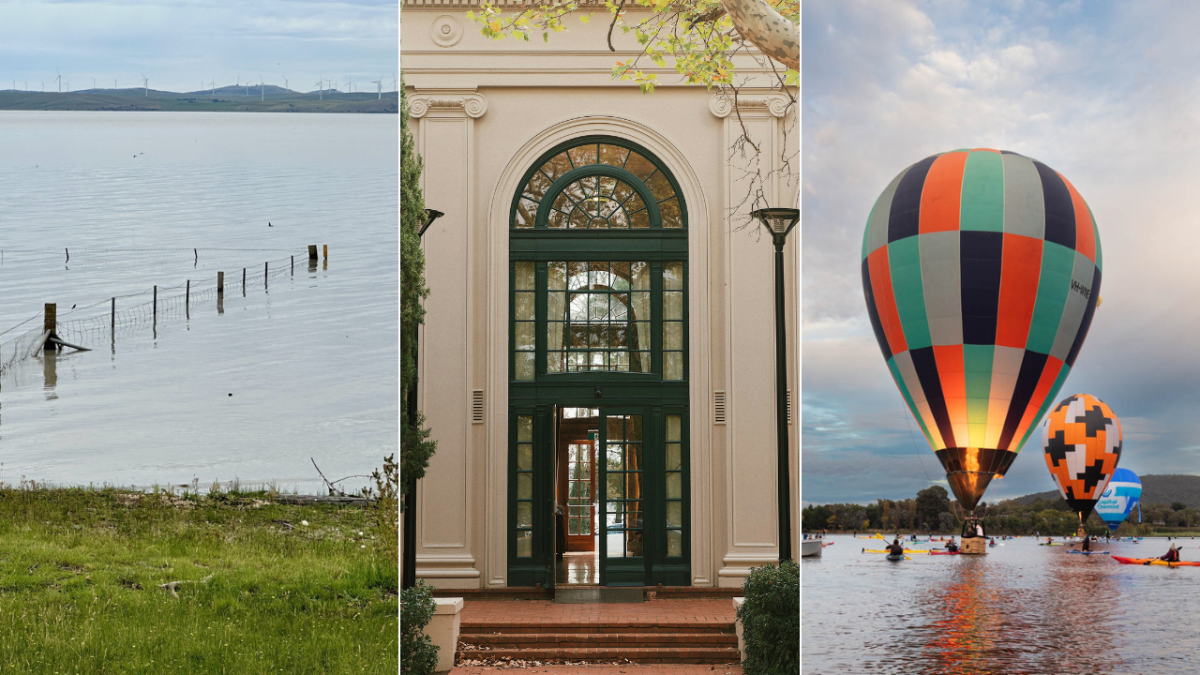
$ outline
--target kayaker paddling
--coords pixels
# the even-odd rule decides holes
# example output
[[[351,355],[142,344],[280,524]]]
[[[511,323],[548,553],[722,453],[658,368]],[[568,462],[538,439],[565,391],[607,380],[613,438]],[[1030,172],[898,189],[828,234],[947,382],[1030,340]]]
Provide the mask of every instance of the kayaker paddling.
[[[1172,543],[1171,546],[1165,555],[1162,556],[1158,559],[1168,562],[1179,562],[1179,549],[1176,544]]]

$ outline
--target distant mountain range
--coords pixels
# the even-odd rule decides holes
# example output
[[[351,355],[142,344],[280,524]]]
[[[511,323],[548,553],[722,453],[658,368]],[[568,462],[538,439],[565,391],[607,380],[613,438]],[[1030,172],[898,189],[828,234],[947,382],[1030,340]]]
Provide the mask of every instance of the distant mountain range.
[[[207,90],[181,93],[139,88],[117,89],[88,89],[62,93],[13,90],[0,90],[0,110],[91,111],[200,111],[223,112],[313,112],[336,113],[398,113],[398,92],[392,92],[342,92],[335,89],[302,93],[271,85],[228,86]]]
[[[1159,504],[1168,505],[1178,501],[1192,508],[1200,507],[1200,476],[1167,474],[1165,475],[1148,475],[1140,476],[1143,488],[1141,500],[1143,505]],[[1026,495],[1009,500],[1023,505],[1029,504],[1038,499],[1053,501],[1062,500],[1061,495],[1055,490]]]

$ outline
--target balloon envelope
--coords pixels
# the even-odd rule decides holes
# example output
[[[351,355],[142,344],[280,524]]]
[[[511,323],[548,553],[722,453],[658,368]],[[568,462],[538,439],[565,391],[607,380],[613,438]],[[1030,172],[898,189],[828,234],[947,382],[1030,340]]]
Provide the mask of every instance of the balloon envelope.
[[[1116,532],[1120,524],[1125,521],[1140,498],[1142,490],[1142,486],[1139,478],[1133,471],[1119,467],[1114,473],[1095,506],[1095,511],[1112,532]]]
[[[861,272],[868,314],[883,356],[913,416],[944,467],[955,497],[966,509],[974,509],[993,477],[1003,476],[1057,394],[1074,363],[1089,328],[1100,289],[1102,257],[1099,236],[1089,208],[1069,181],[1042,163],[1014,153],[979,149],[951,151],[927,158],[900,172],[877,200],[868,218],[861,255]]]
[[[1072,509],[1079,515],[1081,523],[1087,519],[1116,470],[1122,448],[1122,433],[1119,420],[1105,403],[1092,395],[1076,394],[1061,401],[1047,417],[1043,425],[1043,447],[1046,464],[1060,492]]]

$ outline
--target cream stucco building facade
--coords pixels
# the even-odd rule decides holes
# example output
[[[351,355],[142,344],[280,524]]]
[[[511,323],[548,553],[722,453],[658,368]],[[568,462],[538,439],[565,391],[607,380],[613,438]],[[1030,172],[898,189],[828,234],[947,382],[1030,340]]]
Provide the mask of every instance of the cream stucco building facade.
[[[417,576],[440,588],[485,588],[553,583],[556,553],[599,561],[599,583],[738,586],[753,566],[777,560],[774,255],[771,237],[747,222],[747,170],[757,155],[731,150],[744,125],[759,149],[764,206],[799,207],[799,139],[796,107],[770,87],[743,87],[737,111],[730,100],[696,86],[675,86],[674,71],[662,71],[662,86],[649,95],[611,77],[612,65],[637,53],[615,35],[616,53],[608,51],[606,14],[541,43],[487,40],[464,16],[474,3],[445,0],[403,0],[400,57],[411,108],[409,121],[425,163],[425,204],[446,214],[423,236],[430,293],[421,339],[419,401],[439,448],[418,488]],[[790,407],[792,551],[799,552],[799,231],[785,247]],[[738,73],[762,76],[761,67],[747,58]]]

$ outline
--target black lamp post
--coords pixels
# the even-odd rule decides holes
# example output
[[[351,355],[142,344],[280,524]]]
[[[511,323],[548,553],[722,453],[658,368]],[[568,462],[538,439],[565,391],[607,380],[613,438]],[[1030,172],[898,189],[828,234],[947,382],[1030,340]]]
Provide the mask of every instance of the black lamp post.
[[[416,583],[415,566],[415,552],[416,502],[415,498],[416,484],[415,478],[406,477],[407,488],[405,496],[404,523],[404,549],[403,554],[401,588],[406,589],[413,587]],[[407,392],[406,403],[406,412],[410,425],[410,429],[415,429],[418,411],[416,382]],[[436,219],[444,215],[441,211],[426,208],[427,221],[419,230],[419,237],[423,235]],[[414,354],[415,361],[418,354]]]
[[[778,496],[779,562],[792,559],[790,525],[790,489],[789,450],[787,423],[787,398],[784,273],[783,250],[787,236],[799,220],[799,210],[788,208],[768,208],[754,211],[751,215],[761,221],[771,231],[775,250],[775,302],[776,324],[777,470]]]

